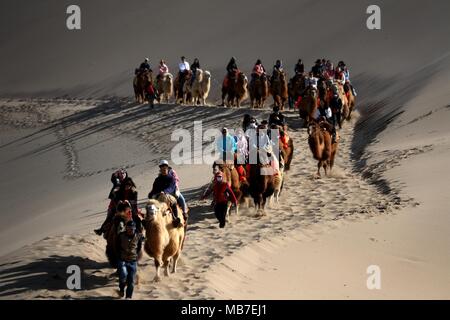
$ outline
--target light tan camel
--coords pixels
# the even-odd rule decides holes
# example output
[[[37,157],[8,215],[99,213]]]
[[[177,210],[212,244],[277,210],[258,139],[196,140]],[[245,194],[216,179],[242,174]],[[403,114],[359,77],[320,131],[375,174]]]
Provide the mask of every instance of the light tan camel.
[[[195,78],[192,84],[191,89],[192,101],[194,105],[197,105],[201,103],[203,99],[203,88],[202,84],[204,79],[204,74],[203,70],[197,68]]]
[[[159,97],[158,98],[160,103],[169,103],[169,99],[173,94],[173,75],[169,73],[163,73],[158,79],[156,85],[157,83],[157,89]]]
[[[164,199],[161,197],[156,200],[150,199],[146,206],[145,226],[146,232],[146,237],[144,249],[147,254],[155,259],[156,274],[153,281],[157,282],[161,280],[159,274],[161,266],[164,268],[165,275],[169,277],[169,263],[172,262],[172,273],[176,273],[177,267],[177,263],[182,251],[185,238],[185,222],[180,208],[176,209],[180,212],[178,215],[181,221],[178,227],[173,227],[173,217],[169,207]]]

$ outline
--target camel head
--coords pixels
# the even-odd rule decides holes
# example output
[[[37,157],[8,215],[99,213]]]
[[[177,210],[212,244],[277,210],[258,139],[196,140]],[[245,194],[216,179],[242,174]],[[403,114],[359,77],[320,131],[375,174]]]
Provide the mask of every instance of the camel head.
[[[241,72],[241,73],[238,74],[238,82],[243,84],[247,84],[248,82],[248,80],[245,74]]]
[[[150,199],[152,200],[149,200],[146,206],[146,213],[145,220],[148,221],[154,221],[158,219],[158,217],[161,217],[166,213],[167,209],[167,205],[158,201],[159,200]]]
[[[208,71],[204,71],[203,76],[205,80],[207,80],[211,79],[211,73]]]

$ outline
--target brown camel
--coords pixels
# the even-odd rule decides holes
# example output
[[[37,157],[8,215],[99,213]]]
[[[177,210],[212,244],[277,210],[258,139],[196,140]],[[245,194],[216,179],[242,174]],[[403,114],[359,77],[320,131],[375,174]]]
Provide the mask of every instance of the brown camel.
[[[174,94],[176,102],[176,103],[180,104],[184,102],[186,97],[186,100],[190,100],[190,96],[185,97],[184,92],[185,87],[186,83],[190,84],[189,83],[191,75],[191,71],[186,71],[181,74],[179,72],[174,81]]]
[[[306,90],[305,95],[300,102],[299,107],[299,112],[300,116],[304,121],[304,127],[308,127],[309,123],[311,123],[314,119],[315,114],[318,106],[317,105],[317,89],[313,88],[314,87],[310,87]]]
[[[293,159],[294,145],[292,138],[290,138],[286,130],[282,130],[284,131],[280,131],[280,149],[284,162],[284,169],[285,171],[289,171],[292,160]]]
[[[264,108],[264,105],[269,93],[269,86],[267,76],[265,75],[258,76],[254,75],[254,78],[250,82],[249,86],[249,90],[251,105],[252,108]]]
[[[340,128],[342,128],[343,123],[349,116],[350,112],[349,108],[349,104],[347,96],[345,93],[344,86],[340,83],[336,83],[337,86],[339,98],[341,100],[342,106],[340,111],[341,113],[340,117],[340,121],[338,121],[339,127]]]
[[[346,95],[348,104],[348,115],[346,119],[347,120],[349,121],[351,119],[351,115],[353,111],[355,108],[356,103],[355,99],[356,100],[351,87],[349,83],[346,83],[344,86],[344,91]]]
[[[134,89],[136,102],[140,104],[144,103],[147,100],[146,95],[146,90],[150,83],[152,83],[152,73],[149,71],[146,71],[142,72],[137,72],[137,73],[133,81],[133,87]]]
[[[274,180],[274,176],[269,174],[265,174],[264,170],[272,170],[270,164],[261,164],[258,160],[258,164],[250,164],[249,185],[249,192],[254,201],[255,207],[257,211],[257,216],[264,215],[265,213],[265,206],[267,198],[271,197],[274,193],[275,189]]]
[[[290,79],[288,87],[289,100],[291,105],[292,105],[297,102],[299,97],[301,96],[305,89],[305,76],[302,74],[297,74],[292,78]]]
[[[222,105],[225,105],[225,97],[227,101],[226,106],[229,107],[233,107],[235,106],[239,108],[243,100],[247,97],[248,91],[247,86],[248,88],[248,80],[245,74],[239,71],[238,71],[226,80],[227,84],[222,86]]]
[[[284,108],[285,104],[288,99],[288,86],[285,73],[283,72],[275,71],[270,84],[270,93],[272,94],[274,102],[274,105],[280,107],[280,110],[284,110]]]
[[[338,148],[338,137],[336,142],[332,144],[332,137],[330,132],[322,127],[319,123],[313,122],[309,128],[309,132],[308,142],[309,146],[314,158],[318,161],[317,177],[320,177],[320,169],[322,166],[327,176],[327,169],[332,170],[334,163],[335,156],[337,152]]]
[[[154,258],[156,270],[156,274],[153,281],[160,282],[160,271],[161,265],[164,269],[165,276],[169,276],[169,263],[172,262],[172,273],[176,273],[177,267],[177,263],[182,251],[185,238],[185,231],[186,223],[181,213],[181,209],[178,208],[181,224],[176,229],[173,225],[173,218],[170,210],[170,206],[168,206],[163,196],[156,200],[150,199],[146,206],[145,226],[146,230],[146,238],[144,246],[144,250],[149,256]]]

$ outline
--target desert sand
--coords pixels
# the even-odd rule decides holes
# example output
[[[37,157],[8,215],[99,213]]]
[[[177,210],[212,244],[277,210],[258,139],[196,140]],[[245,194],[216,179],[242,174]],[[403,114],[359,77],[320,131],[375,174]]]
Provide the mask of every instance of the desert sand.
[[[367,1],[326,2],[306,1],[265,2],[259,1],[213,3],[201,0],[185,3],[108,1],[108,10],[103,10],[100,2],[79,1],[83,12],[83,29],[76,34],[64,29],[65,2],[3,1],[0,5],[0,61],[2,73],[0,80],[0,161],[2,165],[0,201],[4,206],[0,228],[0,299],[114,299],[117,282],[104,254],[105,240],[92,232],[105,217],[111,172],[124,166],[138,185],[140,206],[144,204],[161,158],[168,158],[175,143],[169,138],[175,127],[193,131],[193,121],[202,120],[204,128],[238,127],[245,112],[265,120],[271,111],[249,110],[246,104],[239,110],[216,107],[226,63],[233,54],[247,74],[258,57],[269,67],[276,58],[282,58],[289,73],[298,58],[303,58],[307,68],[320,56],[349,64],[353,82],[358,91],[357,112],[340,132],[341,140],[335,168],[330,176],[315,180],[316,165],[308,148],[306,131],[294,111],[286,112],[295,147],[294,160],[278,205],[268,208],[266,216],[256,220],[253,209],[243,210],[221,231],[208,202],[198,200],[212,173],[209,164],[174,166],[182,180],[181,188],[192,210],[192,218],[178,274],[155,285],[153,261],[145,255],[140,265],[140,283],[135,292],[135,299],[417,299],[450,299],[450,220],[447,165],[450,158],[450,50],[449,1],[437,1],[425,6],[419,1],[382,1],[382,31],[370,31],[365,28]],[[195,57],[214,75],[208,106],[158,105],[153,111],[132,101],[131,78],[135,65],[148,55],[153,63],[164,57],[174,70],[180,55]],[[78,265],[83,270],[82,291],[67,290],[67,266]],[[366,269],[370,264],[381,267],[382,290],[368,290]],[[181,26],[182,15],[191,17]],[[318,16],[329,24],[317,24]],[[223,12],[234,11],[232,19]]]

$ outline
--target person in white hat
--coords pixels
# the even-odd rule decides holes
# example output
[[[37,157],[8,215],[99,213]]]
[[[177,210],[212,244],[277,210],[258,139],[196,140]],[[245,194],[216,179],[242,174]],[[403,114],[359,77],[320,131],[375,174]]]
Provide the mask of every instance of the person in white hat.
[[[151,69],[150,62],[149,58],[145,58],[144,62],[141,63],[140,68],[139,68],[141,72],[146,71],[151,71],[149,72],[153,71]]]
[[[184,202],[184,197],[180,196],[177,197],[177,193],[181,195],[178,191],[176,175],[173,170],[173,169],[169,167],[169,162],[166,160],[161,160],[159,164],[160,172],[158,176],[154,181],[152,189],[148,195],[148,199],[157,198],[161,194],[168,196],[169,200],[174,199],[171,202],[171,210],[173,214],[174,223],[174,227],[178,227],[181,221],[178,215],[177,203],[179,203],[183,211],[183,214],[186,220],[187,210],[185,200]]]

